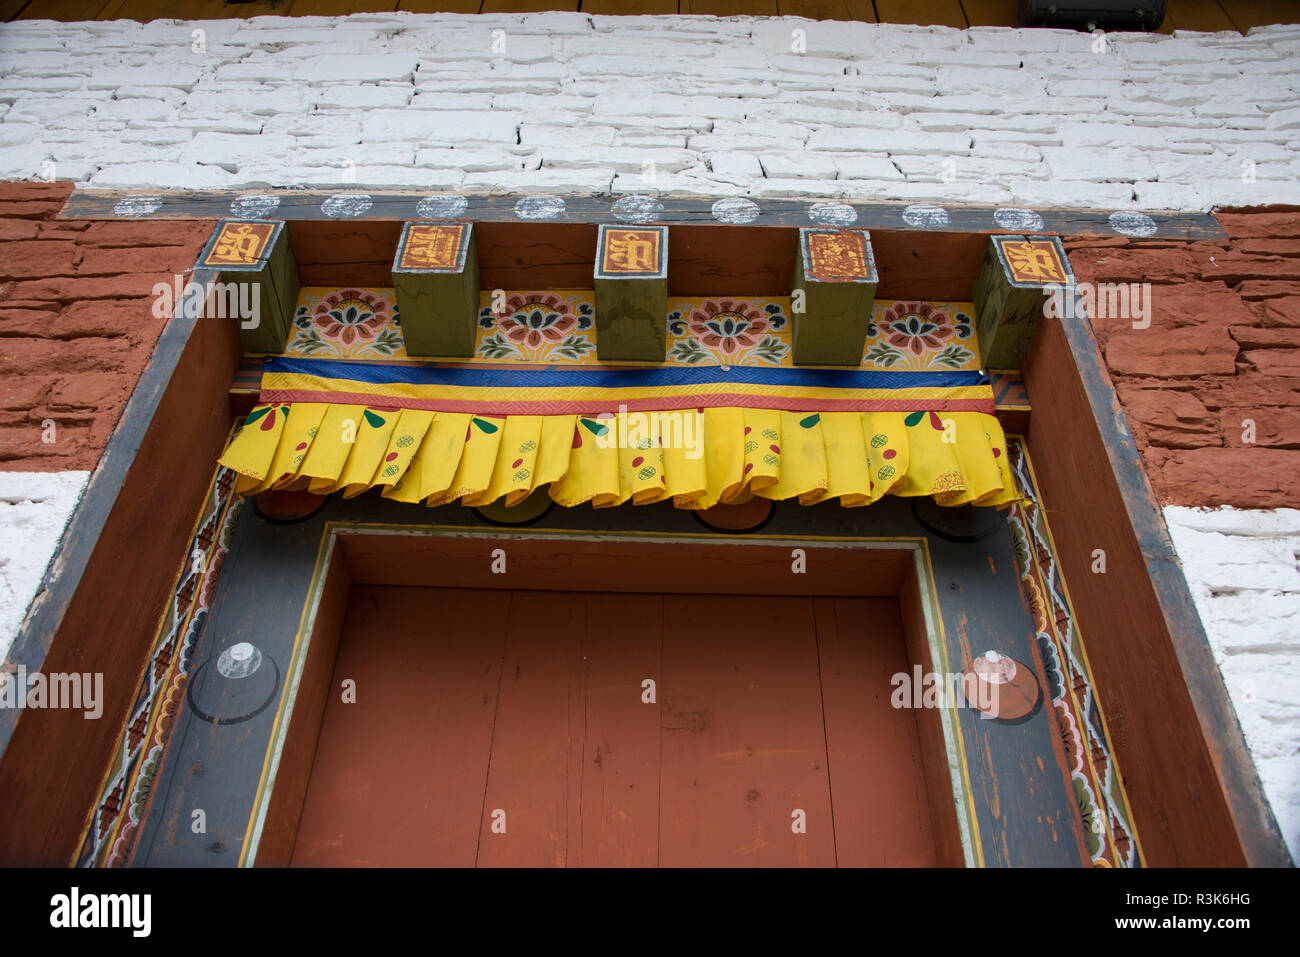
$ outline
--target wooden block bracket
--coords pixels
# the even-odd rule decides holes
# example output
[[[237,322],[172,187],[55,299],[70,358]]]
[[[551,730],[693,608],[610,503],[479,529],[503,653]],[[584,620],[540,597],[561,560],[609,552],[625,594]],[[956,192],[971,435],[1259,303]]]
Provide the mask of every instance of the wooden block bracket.
[[[281,221],[222,220],[198,257],[195,269],[213,269],[219,272],[219,281],[225,288],[224,294],[219,293],[211,304],[219,316],[238,321],[242,348],[245,352],[275,354],[282,352],[290,334],[299,291],[299,275],[291,246],[288,223]]]
[[[801,228],[792,289],[793,357],[795,365],[823,365],[858,366],[861,362],[878,284],[878,276],[868,231],[857,229]]]
[[[414,357],[470,357],[474,353],[480,293],[478,259],[472,224],[461,222],[426,222],[406,222],[399,242],[392,269],[393,282],[407,355]]]
[[[1043,316],[1045,296],[1053,290],[1073,287],[1075,280],[1059,238],[1051,236],[1001,235],[990,237],[983,264],[976,280],[972,297],[976,313],[976,326],[982,368],[1017,369],[1027,354],[1039,319]]]

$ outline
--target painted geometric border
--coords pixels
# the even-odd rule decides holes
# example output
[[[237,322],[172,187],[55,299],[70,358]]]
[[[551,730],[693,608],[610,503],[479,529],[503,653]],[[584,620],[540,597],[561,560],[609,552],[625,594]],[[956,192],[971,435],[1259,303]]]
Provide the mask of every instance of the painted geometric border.
[[[1027,452],[1018,437],[1008,436],[1009,459],[1024,498],[1008,511],[1008,521],[1014,541],[1021,589],[1035,622],[1037,639],[1048,677],[1050,698],[1071,766],[1069,770],[1089,855],[1095,866],[1129,868],[1145,866],[1124,788],[1074,615]]]
[[[75,860],[76,867],[120,867],[129,863],[173,722],[187,684],[190,655],[203,630],[213,592],[228,549],[231,532],[245,499],[233,496],[234,473],[219,466],[210,485],[192,535],[185,564],[180,569],[126,727],[117,744],[96,805]]]

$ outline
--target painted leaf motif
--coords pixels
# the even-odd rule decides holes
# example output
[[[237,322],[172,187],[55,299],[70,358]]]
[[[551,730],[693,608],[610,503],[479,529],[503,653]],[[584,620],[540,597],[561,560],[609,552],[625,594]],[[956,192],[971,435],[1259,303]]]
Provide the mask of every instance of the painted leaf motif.
[[[943,423],[939,415],[935,412],[931,411],[929,414],[929,420],[932,427],[933,428],[938,431],[943,431],[944,428]]]
[[[371,411],[367,409],[363,412],[363,416],[367,424],[374,428],[381,428],[385,423],[385,419]]]
[[[580,418],[581,424],[587,428],[593,435],[602,436],[608,433],[609,429],[606,425],[587,418]]]
[[[912,427],[920,423],[924,416],[924,412],[919,411],[917,412],[913,412],[906,416],[904,422],[907,427]]]
[[[487,434],[495,433],[498,429],[498,426],[486,420],[474,416],[471,421],[475,425],[482,431]]]
[[[800,420],[800,426],[807,429],[814,427],[820,420],[820,414],[815,413]]]
[[[255,410],[249,414],[245,421],[245,426],[250,425],[257,421],[264,416],[268,414],[271,410],[270,406],[266,406]]]

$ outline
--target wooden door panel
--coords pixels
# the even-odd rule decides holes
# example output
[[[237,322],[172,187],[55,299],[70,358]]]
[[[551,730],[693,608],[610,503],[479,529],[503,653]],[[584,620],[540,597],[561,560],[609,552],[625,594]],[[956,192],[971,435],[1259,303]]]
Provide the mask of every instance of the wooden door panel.
[[[397,587],[357,586],[352,592],[292,861],[295,866],[424,865],[470,866],[474,863],[504,642],[507,603],[480,601],[481,593]],[[356,682],[356,703],[343,704],[340,685],[347,678]],[[443,622],[475,622],[473,629],[444,628]]]
[[[509,610],[500,697],[493,735],[478,860],[479,866],[567,866],[579,827],[583,712],[581,681],[581,648],[585,627],[585,606],[580,593],[518,591],[508,593]],[[506,833],[493,832],[493,814],[505,811]]]
[[[293,857],[295,865],[574,866],[810,866],[936,863],[914,711],[890,707],[891,675],[909,669],[896,599],[626,594],[357,586],[352,592]],[[343,704],[338,693],[344,679],[356,681],[356,704]],[[654,702],[643,701],[646,678],[654,681]],[[791,829],[796,810],[802,814],[803,832]]]
[[[818,683],[812,600],[792,597],[675,596],[665,599],[660,859],[664,866],[829,866],[835,863],[823,724]],[[797,809],[806,813],[807,834],[792,834],[792,813]]]
[[[586,720],[581,781],[582,841],[577,861],[583,866],[654,866],[658,864],[660,703],[662,672],[663,597],[655,595],[631,594],[592,594],[586,596],[587,623],[582,651],[586,702]],[[643,681],[654,681],[654,701],[645,703]]]
[[[893,599],[849,598],[816,598],[816,626],[832,794],[834,806],[838,863],[842,866],[936,866],[938,861],[931,831],[929,807],[915,710],[891,706],[893,674],[910,674],[898,602]]]

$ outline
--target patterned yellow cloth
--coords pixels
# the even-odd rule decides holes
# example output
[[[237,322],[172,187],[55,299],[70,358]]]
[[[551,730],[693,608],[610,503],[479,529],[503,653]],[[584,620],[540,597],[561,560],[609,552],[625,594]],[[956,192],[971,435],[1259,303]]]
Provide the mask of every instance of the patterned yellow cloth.
[[[990,414],[966,411],[807,412],[733,407],[620,413],[598,418],[564,414],[488,416],[471,413],[311,402],[261,404],[250,414],[219,461],[239,474],[235,490],[243,494],[293,487],[351,497],[373,487],[397,501],[481,506],[503,499],[511,506],[545,485],[552,499],[565,507],[590,502],[596,507],[671,501],[679,508],[696,509],[745,501],[755,495],[777,500],[797,498],[804,505],[837,498],[843,506],[865,506],[886,495],[931,496],[941,505],[1007,506],[1019,500],[1000,423]]]

